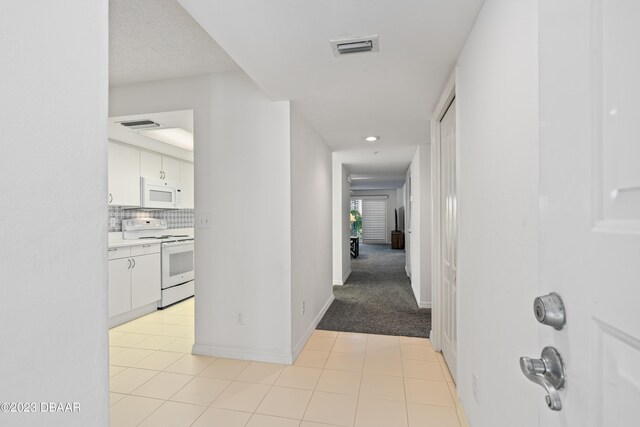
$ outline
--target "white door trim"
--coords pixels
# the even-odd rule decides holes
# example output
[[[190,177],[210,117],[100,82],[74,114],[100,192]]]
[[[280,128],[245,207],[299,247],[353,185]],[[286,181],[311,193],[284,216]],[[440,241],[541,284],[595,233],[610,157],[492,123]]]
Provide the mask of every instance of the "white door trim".
[[[441,243],[440,232],[436,232],[441,228],[440,160],[440,128],[439,124],[455,96],[456,78],[455,69],[444,87],[442,94],[431,119],[431,163],[432,201],[431,205],[432,213],[432,234],[431,246],[432,252],[432,328],[430,339],[434,349],[440,351],[442,347],[442,327],[441,288],[442,284],[441,277]],[[456,140],[458,135],[456,129]]]

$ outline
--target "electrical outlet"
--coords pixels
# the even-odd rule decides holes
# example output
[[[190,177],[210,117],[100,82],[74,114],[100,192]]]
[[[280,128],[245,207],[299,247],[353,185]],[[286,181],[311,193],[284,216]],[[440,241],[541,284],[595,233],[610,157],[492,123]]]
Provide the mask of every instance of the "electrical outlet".
[[[117,221],[115,217],[111,217],[110,219],[109,217],[109,227],[113,228],[117,226]]]
[[[241,312],[237,312],[239,313],[236,313],[236,324],[239,325],[244,325],[244,317],[242,313]]]
[[[210,215],[208,214],[198,214],[197,217],[197,227],[200,228],[209,228],[210,226],[210,218],[209,220]]]
[[[304,315],[306,310],[306,304],[304,300],[302,303],[302,315]]]
[[[480,395],[479,382],[478,377],[476,373],[473,373],[472,380],[472,389],[474,397],[477,402],[480,402]]]

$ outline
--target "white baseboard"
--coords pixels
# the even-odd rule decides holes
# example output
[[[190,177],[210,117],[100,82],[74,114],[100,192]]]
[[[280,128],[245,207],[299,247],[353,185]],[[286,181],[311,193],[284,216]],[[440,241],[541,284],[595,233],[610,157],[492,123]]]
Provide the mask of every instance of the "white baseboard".
[[[135,309],[110,318],[109,319],[109,328],[115,327],[135,319],[154,312],[158,310],[158,302],[154,302]]]
[[[409,277],[410,279],[411,275],[407,265],[405,263],[405,272],[408,278]]]
[[[296,360],[303,348],[306,343],[312,334],[330,306],[334,299],[333,292],[330,297],[322,308],[318,314],[313,320],[310,325],[301,338],[292,349],[292,361]]]
[[[209,345],[205,344],[194,344],[192,348],[192,354],[199,355],[257,361],[282,364],[291,364],[297,358],[305,344],[328,309],[334,299],[333,293],[318,314],[313,320],[308,329],[292,350],[291,352],[282,352],[263,350],[259,350],[243,347]]]
[[[418,304],[419,308],[427,308],[431,309],[432,307],[432,302],[428,301],[430,302],[421,302]]]
[[[343,284],[346,283],[346,282],[352,273],[352,268],[350,267],[343,277],[343,281],[342,279]]]
[[[244,347],[230,347],[201,344],[194,344],[192,348],[192,354],[198,355],[218,357],[265,362],[281,364],[292,364],[291,353],[286,352],[268,351],[264,351],[246,348]]]
[[[333,283],[334,286],[340,286],[344,285],[351,274],[352,273],[352,269],[350,267],[349,269],[345,274],[341,281],[339,280],[334,280]]]

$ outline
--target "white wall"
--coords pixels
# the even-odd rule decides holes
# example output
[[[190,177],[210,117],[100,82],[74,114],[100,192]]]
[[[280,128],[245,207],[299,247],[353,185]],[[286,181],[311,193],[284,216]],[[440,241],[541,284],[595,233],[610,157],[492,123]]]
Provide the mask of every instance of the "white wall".
[[[343,285],[351,273],[351,261],[349,245],[351,232],[350,227],[350,185],[348,181],[348,169],[337,158],[336,153],[332,153],[332,178],[333,212],[332,216],[333,236],[333,285]]]
[[[531,309],[538,282],[538,39],[538,20],[537,1],[487,0],[459,58],[456,85],[459,167],[459,249],[458,272],[459,311],[458,338],[458,392],[471,425],[475,427],[504,426],[537,427],[537,407],[543,397],[543,390],[525,379],[519,369],[518,358],[523,355],[539,355],[542,347],[538,345],[538,327]],[[473,374],[478,378],[478,398],[473,396]]]
[[[431,241],[431,181],[430,176],[431,172],[429,145],[422,145],[417,148],[409,169],[411,176],[411,219],[411,231],[408,238],[411,246],[408,252],[411,277],[411,287],[417,303],[422,308],[431,308],[431,253],[430,249]]]
[[[422,145],[417,148],[409,168],[411,179],[410,187],[411,208],[410,222],[411,226],[407,228],[405,240],[409,243],[407,254],[412,287],[416,301],[421,308],[431,308],[432,304],[431,295],[431,183],[430,145]]]
[[[291,246],[292,263],[291,298],[292,337],[293,353],[295,358],[333,300],[332,283],[332,235],[329,231],[332,226],[332,167],[331,150],[314,129],[309,126],[298,110],[296,104],[292,101],[291,114]],[[303,301],[305,306],[304,315],[302,311]]]
[[[195,353],[288,363],[292,361],[291,343],[291,170],[289,102],[271,102],[243,72],[235,72],[198,77],[111,87],[110,116],[148,112],[194,109],[194,137],[196,217],[207,214],[213,227],[196,229],[196,306]],[[236,324],[238,313],[242,315],[243,325]]]
[[[78,2],[11,1],[2,3],[0,49],[2,56],[0,63],[0,128],[2,132],[0,224],[0,269],[2,276],[0,307],[0,353],[0,402],[37,402],[37,413],[0,413],[0,426],[108,426],[107,241],[107,130],[108,10],[106,1]],[[80,412],[47,414],[39,412],[41,402],[79,402]]]
[[[405,221],[404,217],[405,209],[404,210],[405,204],[405,193],[406,184],[396,190],[396,207],[398,210],[398,229],[405,232]]]
[[[432,271],[431,267],[432,263],[431,248],[432,232],[431,169],[431,149],[430,145],[423,145],[419,147],[420,181],[419,191],[415,192],[419,194],[420,214],[420,237],[419,254],[421,275],[420,280],[420,290],[419,306],[422,308],[432,308]]]
[[[394,212],[397,207],[397,203],[396,190],[354,190],[351,194],[351,199],[356,199],[360,196],[387,196],[387,201],[386,205],[387,209],[387,222],[386,243],[391,243],[391,230],[395,229],[395,225]]]

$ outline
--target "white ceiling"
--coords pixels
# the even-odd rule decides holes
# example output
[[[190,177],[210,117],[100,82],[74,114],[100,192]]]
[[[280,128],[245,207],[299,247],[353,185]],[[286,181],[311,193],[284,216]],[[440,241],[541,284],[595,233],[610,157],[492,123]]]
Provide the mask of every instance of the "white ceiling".
[[[359,159],[351,164],[352,173],[386,176],[404,176],[417,145],[429,143],[429,118],[446,81],[452,72],[457,57],[484,0],[325,0],[319,1],[281,0],[215,0],[178,0],[256,83],[275,100],[293,99],[308,121],[335,151],[348,152]],[[329,43],[329,39],[373,34],[379,35],[379,52],[335,57]],[[379,135],[383,138],[375,150],[363,144],[362,139],[368,135]],[[380,151],[381,157],[390,156],[398,161],[383,165],[371,155],[371,151]],[[390,185],[398,180],[388,180]]]
[[[403,187],[407,168],[416,151],[416,146],[396,147],[385,151],[377,144],[372,144],[365,148],[342,151],[334,153],[334,162],[345,164],[351,177],[351,189],[356,190],[392,189]]]
[[[110,59],[109,63],[110,85],[165,79],[218,72],[237,70],[237,66],[220,47],[179,4],[176,0],[109,0],[109,43]]]
[[[110,0],[110,85],[237,70],[239,65],[273,100],[294,100],[296,106],[334,151],[348,158],[345,162],[353,175],[367,178],[353,181],[354,185],[394,188],[401,184],[417,145],[429,143],[429,118],[444,84],[453,70],[455,61],[484,0],[324,0],[315,2],[295,0]],[[330,39],[371,34],[379,35],[379,52],[335,57],[329,43]],[[361,142],[368,135],[378,135],[383,138],[376,145]]]
[[[183,129],[193,133],[193,110],[183,110],[181,111],[161,112],[114,117],[108,117],[108,135],[109,139],[122,142],[183,159],[189,161],[193,161],[193,152],[182,149],[175,146],[158,141],[133,131],[121,125],[120,122],[124,121],[139,120],[151,120],[165,127],[174,127]]]

